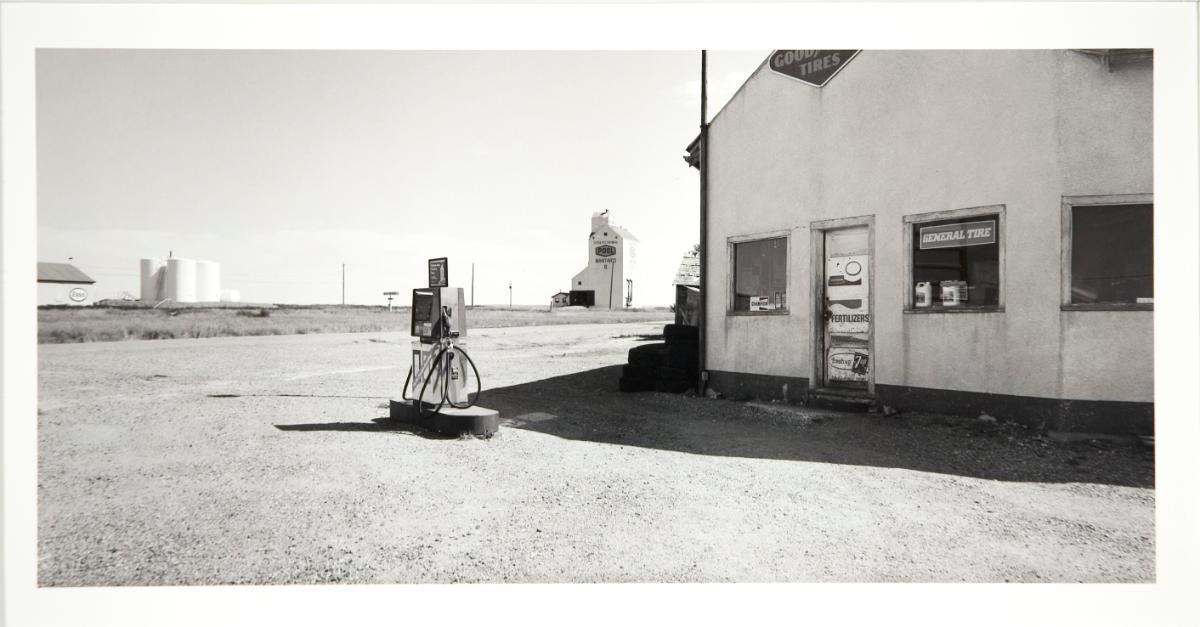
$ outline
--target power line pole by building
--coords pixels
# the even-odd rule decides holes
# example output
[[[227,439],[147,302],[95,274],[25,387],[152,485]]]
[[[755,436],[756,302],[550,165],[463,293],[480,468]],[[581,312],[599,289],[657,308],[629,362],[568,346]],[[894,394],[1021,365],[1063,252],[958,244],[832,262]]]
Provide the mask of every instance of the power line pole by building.
[[[510,281],[508,286],[509,292],[509,307],[511,310],[512,306],[512,282]]]
[[[345,265],[343,262],[342,267],[342,294],[341,303],[344,307],[345,303]]]
[[[700,294],[697,325],[699,329],[698,348],[698,357],[696,390],[702,397],[705,392],[707,375],[706,344],[706,320],[709,296],[708,275],[705,265],[709,258],[707,253],[708,207],[708,134],[707,105],[707,50],[701,50],[700,132],[698,146],[700,180],[699,217],[700,236],[699,247],[699,274]]]
[[[471,308],[474,308],[474,297],[475,275],[475,265],[472,261],[471,268]]]

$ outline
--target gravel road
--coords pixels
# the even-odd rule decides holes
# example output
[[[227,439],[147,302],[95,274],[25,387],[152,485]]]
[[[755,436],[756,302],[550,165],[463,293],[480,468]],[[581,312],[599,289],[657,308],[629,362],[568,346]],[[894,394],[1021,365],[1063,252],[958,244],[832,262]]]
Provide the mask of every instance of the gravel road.
[[[662,325],[638,323],[472,330],[467,346],[485,378],[482,405],[500,409],[504,426],[492,439],[440,437],[385,420],[387,400],[400,396],[410,338],[384,332],[39,346],[39,583],[44,586],[458,582],[892,581],[1146,582],[1155,580],[1153,454],[1143,447],[1049,441],[1015,426],[938,416],[846,414],[796,407],[615,390],[626,351]]]

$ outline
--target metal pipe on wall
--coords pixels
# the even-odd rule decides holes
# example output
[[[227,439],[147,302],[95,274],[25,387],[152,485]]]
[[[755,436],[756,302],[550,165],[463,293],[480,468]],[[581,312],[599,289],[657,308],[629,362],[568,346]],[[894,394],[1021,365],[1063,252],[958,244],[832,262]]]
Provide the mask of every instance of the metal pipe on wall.
[[[699,359],[697,388],[698,394],[704,394],[707,380],[706,339],[706,320],[708,296],[707,278],[708,274],[706,266],[708,260],[707,247],[707,160],[708,142],[707,103],[707,50],[701,50],[701,88],[699,153],[700,187],[700,214],[699,271],[700,293],[698,323],[699,327],[698,352]]]

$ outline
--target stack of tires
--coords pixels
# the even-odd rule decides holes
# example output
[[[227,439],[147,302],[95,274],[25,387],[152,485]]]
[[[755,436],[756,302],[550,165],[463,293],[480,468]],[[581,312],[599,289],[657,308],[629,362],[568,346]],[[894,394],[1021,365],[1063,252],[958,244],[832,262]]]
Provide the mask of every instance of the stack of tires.
[[[698,371],[698,351],[699,331],[698,327],[675,324],[667,324],[663,330],[664,342],[638,346],[629,350],[628,364],[623,367],[623,375],[618,384],[622,392],[656,391],[674,393],[681,393],[695,388]]]

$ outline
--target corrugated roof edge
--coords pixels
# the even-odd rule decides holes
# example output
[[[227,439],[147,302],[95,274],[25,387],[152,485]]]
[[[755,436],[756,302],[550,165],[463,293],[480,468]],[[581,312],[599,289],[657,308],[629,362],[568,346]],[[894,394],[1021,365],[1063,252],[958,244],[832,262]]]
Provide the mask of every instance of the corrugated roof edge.
[[[37,262],[37,283],[77,284],[94,284],[96,281],[71,264],[51,262]]]
[[[617,232],[622,238],[635,241],[640,241],[637,237],[624,228],[610,223],[608,227]]]

